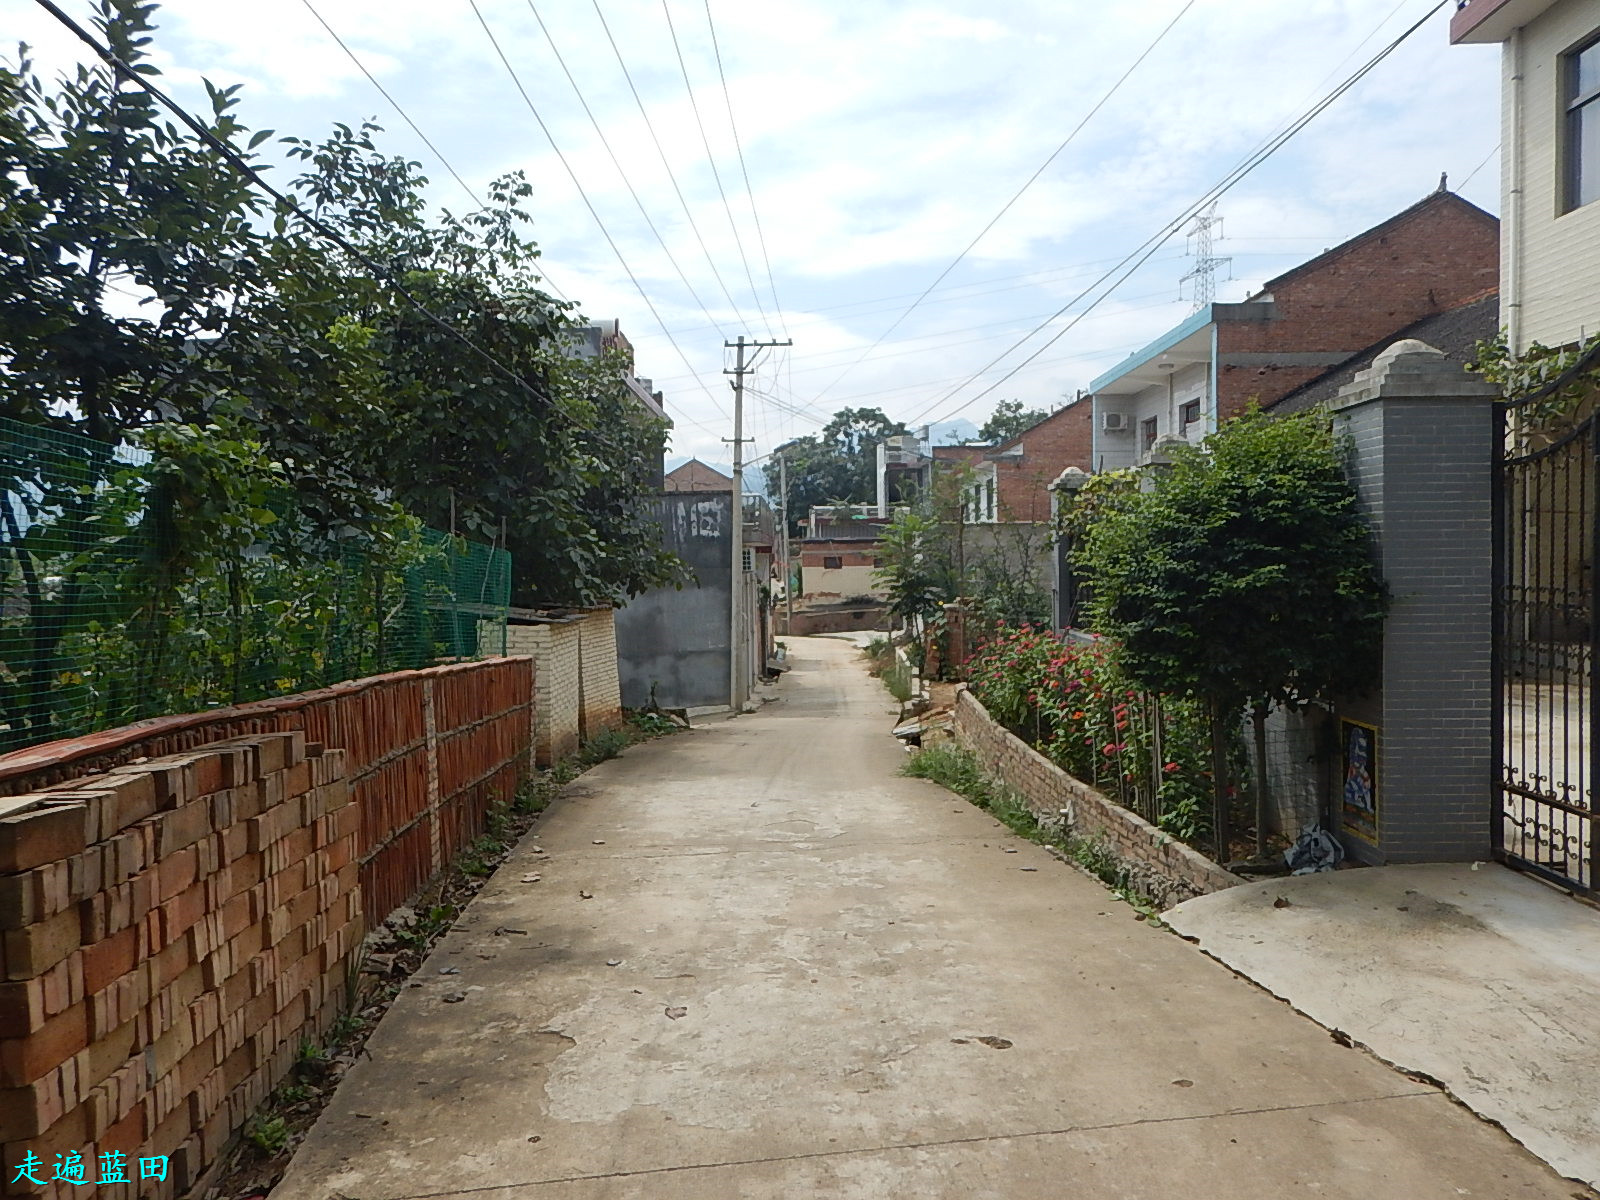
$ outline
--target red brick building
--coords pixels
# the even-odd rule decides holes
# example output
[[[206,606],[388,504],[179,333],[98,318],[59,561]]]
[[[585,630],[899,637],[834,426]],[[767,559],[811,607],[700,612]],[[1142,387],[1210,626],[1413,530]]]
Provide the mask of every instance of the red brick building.
[[[1196,441],[1256,400],[1267,406],[1418,321],[1463,305],[1498,286],[1500,224],[1495,217],[1449,191],[1437,191],[1384,222],[1276,278],[1242,303],[1209,305],[1093,382],[1093,469],[1114,469],[1146,462],[1158,438],[1170,436]]]
[[[696,459],[692,458],[664,475],[663,490],[670,492],[730,491],[732,487],[732,477]]]
[[[1089,471],[1092,461],[1092,404],[1086,396],[1071,403],[1012,438],[992,446],[946,446],[933,448],[934,468],[964,462],[976,475],[976,488],[967,518],[974,523],[1003,522],[1046,522],[1052,517],[1048,485],[1069,465]]]

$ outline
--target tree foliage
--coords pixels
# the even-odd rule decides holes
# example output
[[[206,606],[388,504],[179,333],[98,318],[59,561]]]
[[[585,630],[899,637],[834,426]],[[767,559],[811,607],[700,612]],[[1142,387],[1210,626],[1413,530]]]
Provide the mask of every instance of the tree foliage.
[[[799,522],[806,518],[812,506],[834,503],[867,503],[877,500],[876,447],[888,437],[907,432],[904,423],[892,420],[878,408],[848,408],[839,410],[818,434],[794,440],[783,450],[788,478],[787,511],[793,533],[800,532]],[[763,465],[769,496],[782,496],[782,472],[777,456],[772,456]]]
[[[1051,415],[1047,409],[1024,409],[1020,400],[1001,400],[979,430],[979,440],[991,444],[997,444],[1010,440]]]
[[[978,479],[969,463],[941,463],[928,490],[912,498],[888,525],[876,550],[881,563],[875,577],[888,594],[891,611],[902,617],[919,637],[947,603],[962,599],[972,604],[980,621],[992,626],[1050,623],[1050,594],[1042,573],[1049,528],[1024,522],[973,523],[968,520],[969,501]]]
[[[1150,690],[1209,698],[1225,709],[1269,701],[1289,705],[1367,690],[1375,682],[1385,594],[1374,565],[1368,528],[1358,510],[1329,421],[1319,412],[1274,419],[1252,410],[1193,448],[1175,448],[1173,464],[1148,491],[1120,493],[1089,525],[1074,550],[1074,563],[1091,587],[1094,628],[1121,643],[1124,668]]]
[[[429,209],[419,164],[383,153],[375,124],[339,124],[323,139],[281,138],[298,205],[341,233],[377,271],[323,239],[295,209],[268,200],[203,140],[165,118],[152,97],[103,68],[83,66],[51,85],[38,79],[24,53],[17,69],[0,72],[0,412],[24,422],[80,432],[111,447],[161,425],[225,431],[196,448],[258,444],[286,481],[278,493],[283,528],[325,540],[380,537],[400,507],[424,521],[514,549],[517,603],[605,603],[677,577],[639,503],[658,466],[665,427],[627,392],[631,362],[576,358],[573,311],[541,290],[524,177],[497,179],[482,210],[461,214]],[[155,6],[138,0],[96,0],[95,25],[114,52],[146,75]],[[238,89],[208,87],[210,132],[244,159],[259,162],[273,132],[250,132],[238,117]],[[150,442],[159,454],[183,443],[177,434]]]

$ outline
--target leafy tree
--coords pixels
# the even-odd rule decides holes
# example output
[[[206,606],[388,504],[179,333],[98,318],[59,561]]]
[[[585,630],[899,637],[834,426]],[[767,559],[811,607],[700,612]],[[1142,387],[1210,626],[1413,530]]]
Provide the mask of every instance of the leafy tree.
[[[975,525],[967,520],[968,503],[978,477],[968,463],[946,464],[934,474],[931,488],[911,501],[888,525],[876,550],[882,562],[876,577],[889,595],[891,612],[903,618],[920,643],[944,604],[960,599],[972,602],[980,619],[989,624],[1049,624],[1049,592],[1039,577],[1044,543],[1050,531],[1027,523],[1006,522]]]
[[[992,444],[998,444],[1011,439],[1051,415],[1047,409],[1025,409],[1019,400],[1004,400],[999,402],[979,432],[979,440]]]
[[[623,381],[634,365],[617,354],[581,359],[570,309],[540,289],[537,246],[523,233],[532,220],[523,205],[532,188],[519,172],[492,182],[487,207],[459,218],[447,212],[431,223],[420,193],[426,182],[415,163],[386,157],[377,149],[371,124],[355,129],[341,125],[321,144],[294,142],[292,152],[309,167],[296,184],[314,200],[318,217],[337,224],[367,254],[404,279],[408,291],[458,332],[447,330],[411,305],[374,293],[351,318],[375,356],[361,383],[375,395],[382,420],[366,433],[359,472],[387,487],[394,497],[430,524],[496,543],[504,537],[513,555],[515,604],[609,603],[680,576],[639,500],[650,485],[664,445],[665,426],[634,399]],[[458,333],[510,370],[495,369],[462,341]]]
[[[903,423],[891,420],[878,408],[848,408],[839,410],[817,435],[797,439],[783,452],[787,462],[788,488],[787,507],[793,535],[800,532],[799,522],[807,517],[812,506],[834,503],[868,503],[877,500],[876,446],[888,437],[907,432]],[[764,463],[768,495],[777,496],[782,493],[782,471],[775,455]]]
[[[1124,668],[1150,690],[1204,698],[1212,711],[1219,839],[1226,849],[1224,734],[1229,715],[1250,705],[1260,726],[1270,703],[1296,707],[1318,700],[1365,691],[1375,682],[1386,596],[1375,569],[1368,527],[1359,513],[1328,418],[1317,412],[1273,420],[1254,408],[1195,447],[1175,447],[1171,469],[1155,476],[1150,491],[1118,494],[1085,529],[1074,550],[1074,563],[1091,588],[1093,627],[1120,642]]]
[[[632,364],[579,362],[572,355],[572,312],[542,291],[524,203],[532,189],[519,174],[495,182],[483,211],[430,213],[418,164],[382,153],[375,125],[339,125],[323,140],[282,139],[301,172],[290,184],[302,207],[343,234],[379,272],[333,246],[290,206],[274,206],[202,139],[164,119],[151,96],[99,67],[82,67],[50,88],[39,81],[25,59],[17,71],[0,71],[0,357],[8,382],[0,413],[83,433],[112,447],[163,423],[228,429],[232,438],[260,444],[284,474],[285,525],[322,543],[382,535],[398,501],[428,522],[517,550],[517,601],[532,604],[607,602],[676,576],[638,502],[659,460],[665,428],[628,396],[622,377]],[[154,6],[138,0],[97,0],[95,26],[117,54],[145,74]],[[210,132],[249,161],[271,132],[248,133],[235,114],[238,89],[211,89]],[[406,299],[392,281],[510,368],[502,371]],[[71,531],[70,497],[57,529]]]

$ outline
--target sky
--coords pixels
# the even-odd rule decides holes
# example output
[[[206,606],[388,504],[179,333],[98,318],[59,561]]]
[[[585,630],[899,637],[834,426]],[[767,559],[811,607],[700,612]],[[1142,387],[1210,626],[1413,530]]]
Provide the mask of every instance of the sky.
[[[728,340],[793,341],[760,353],[745,394],[746,459],[817,429],[841,407],[873,406],[909,424],[984,418],[1000,399],[1049,410],[1193,311],[1193,242],[1181,230],[1119,284],[1118,262],[1173,224],[1238,164],[1432,8],[1436,0],[1016,0],[1004,6],[967,0],[541,0],[388,0],[167,0],[152,54],[175,97],[203,109],[202,79],[243,86],[239,118],[253,128],[318,138],[336,122],[379,121],[383,148],[422,163],[435,205],[462,212],[496,175],[525,170],[549,287],[590,318],[616,318],[674,418],[671,454],[728,462],[732,432]],[[1448,3],[1391,56],[1219,200],[1215,299],[1238,301],[1272,277],[1421,200],[1447,172],[1452,190],[1498,214],[1499,48],[1447,44]],[[0,42],[26,41],[46,74],[76,63],[83,48],[31,0],[0,0]],[[364,66],[444,157],[433,152],[362,72]],[[1075,320],[1053,345],[1008,379],[1019,362]],[[60,0],[69,14],[87,21],[88,0]]]

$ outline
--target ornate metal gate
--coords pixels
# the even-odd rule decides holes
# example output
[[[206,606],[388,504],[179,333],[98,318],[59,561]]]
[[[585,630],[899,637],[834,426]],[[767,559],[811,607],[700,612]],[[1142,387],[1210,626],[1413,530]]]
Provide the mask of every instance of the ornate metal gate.
[[[1505,457],[1497,470],[1495,654],[1499,712],[1496,757],[1500,772],[1492,831],[1497,854],[1505,860],[1568,888],[1593,893],[1600,888],[1600,831],[1596,807],[1597,753],[1600,749],[1594,701],[1597,638],[1595,565],[1600,549],[1600,449],[1592,405],[1562,416],[1524,400],[1499,405]]]

